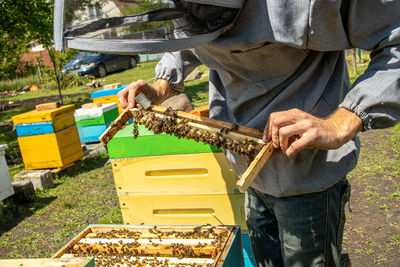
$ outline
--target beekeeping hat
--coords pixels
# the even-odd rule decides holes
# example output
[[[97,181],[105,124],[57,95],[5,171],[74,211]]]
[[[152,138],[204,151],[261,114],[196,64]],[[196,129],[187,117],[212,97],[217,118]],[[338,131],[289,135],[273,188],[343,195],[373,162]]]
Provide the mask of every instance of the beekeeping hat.
[[[65,48],[94,52],[124,54],[155,53],[188,49],[214,40],[233,24],[245,0],[103,0],[55,0],[54,7],[54,43],[56,50],[61,51]]]

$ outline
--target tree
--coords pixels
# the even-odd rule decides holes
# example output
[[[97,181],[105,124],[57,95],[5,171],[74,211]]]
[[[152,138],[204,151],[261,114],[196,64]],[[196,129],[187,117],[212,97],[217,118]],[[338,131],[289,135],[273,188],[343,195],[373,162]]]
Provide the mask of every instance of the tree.
[[[53,12],[54,0],[0,0],[0,79],[9,78],[15,78],[17,70],[22,66],[18,55],[28,52],[30,47],[35,43],[43,45],[49,52],[50,58],[52,62],[54,75],[58,88],[60,96],[60,100],[62,100],[61,90],[62,88],[62,65],[65,58],[58,54],[52,49],[53,29]],[[66,5],[65,14],[65,20],[67,23],[78,19],[90,6],[100,8],[106,3],[106,0],[68,0]],[[168,5],[159,0],[137,0],[134,4],[124,5],[123,14],[136,14],[149,11],[154,8],[158,8],[167,7]],[[145,30],[146,25],[140,25],[136,30]]]
[[[53,8],[54,4],[53,0],[0,0],[0,79],[8,78],[14,78],[18,69],[21,68],[21,62],[18,55],[28,52],[30,47],[36,43],[42,44],[49,53],[53,68],[53,73],[52,77],[56,80],[61,103],[62,99],[61,89],[65,87],[62,81],[62,67],[68,57],[66,57],[58,53],[52,48],[53,30]],[[92,3],[103,2],[106,0],[69,0],[68,5],[73,7],[77,10],[83,10]]]
[[[43,0],[2,0],[0,3],[0,55],[1,62],[0,67],[0,75],[2,74],[4,78],[12,77],[20,66],[19,55],[28,51],[30,46],[36,41],[47,47],[51,45],[52,41],[52,37],[53,1]]]

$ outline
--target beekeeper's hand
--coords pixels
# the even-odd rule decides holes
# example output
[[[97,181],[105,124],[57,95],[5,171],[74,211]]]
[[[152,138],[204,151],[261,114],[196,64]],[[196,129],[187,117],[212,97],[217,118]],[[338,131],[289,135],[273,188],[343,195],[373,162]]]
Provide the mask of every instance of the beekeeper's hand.
[[[117,95],[122,108],[126,108],[127,107],[131,108],[136,107],[136,103],[134,99],[138,94],[142,92],[151,100],[152,104],[157,105],[161,103],[170,96],[171,88],[167,81],[163,79],[157,79],[153,85],[148,84],[145,80],[139,80],[130,84],[130,85],[121,90]]]
[[[362,120],[353,112],[343,108],[339,108],[331,115],[325,119],[319,118],[298,109],[293,109],[271,113],[266,127],[265,128],[263,138],[265,142],[272,141],[273,145],[276,149],[280,148],[288,157],[292,157],[301,150],[305,148],[318,148],[323,150],[336,149],[342,146],[355,136],[362,128]]]

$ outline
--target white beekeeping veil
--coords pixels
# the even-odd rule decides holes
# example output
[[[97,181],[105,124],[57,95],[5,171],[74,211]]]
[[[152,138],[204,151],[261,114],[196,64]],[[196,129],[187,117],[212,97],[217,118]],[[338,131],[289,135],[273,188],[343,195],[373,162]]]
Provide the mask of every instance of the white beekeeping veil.
[[[153,53],[182,50],[194,47],[214,40],[226,30],[236,19],[243,4],[244,0],[142,0],[55,0],[54,7],[54,42],[56,50],[61,51],[65,48],[87,51],[106,53],[123,54]]]

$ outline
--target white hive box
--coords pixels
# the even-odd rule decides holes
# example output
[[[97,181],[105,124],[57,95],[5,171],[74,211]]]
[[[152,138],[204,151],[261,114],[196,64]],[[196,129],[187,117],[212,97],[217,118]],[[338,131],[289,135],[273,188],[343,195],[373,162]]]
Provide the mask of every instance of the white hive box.
[[[14,192],[11,181],[5,157],[5,150],[9,147],[5,144],[1,144],[0,147],[0,201],[1,201],[10,196],[14,194]]]

